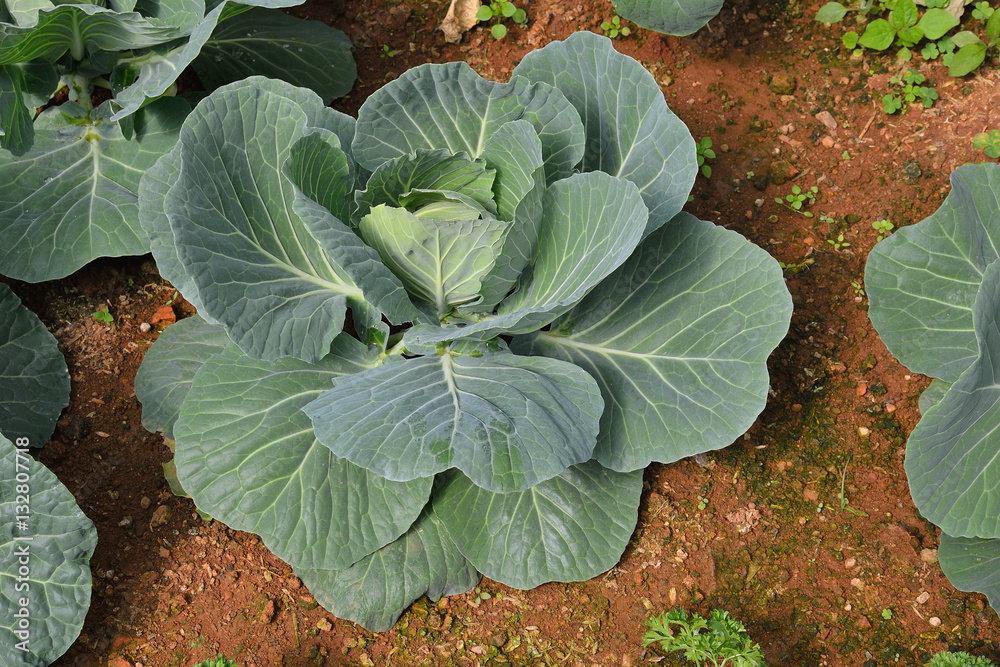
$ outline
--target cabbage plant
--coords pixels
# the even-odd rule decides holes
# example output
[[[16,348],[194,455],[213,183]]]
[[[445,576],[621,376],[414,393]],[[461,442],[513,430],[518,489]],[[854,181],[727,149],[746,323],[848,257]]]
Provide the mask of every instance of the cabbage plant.
[[[612,0],[617,14],[644,28],[667,34],[683,36],[691,34],[699,30],[718,14],[722,8],[725,0]]]
[[[53,2],[49,0],[8,0],[0,11],[0,184],[0,273],[30,282],[65,277],[96,257],[148,253],[150,245],[137,220],[136,202],[139,177],[172,146],[190,104],[173,97],[178,76],[190,64],[209,89],[254,74],[273,75],[316,90],[327,103],[349,91],[357,75],[347,35],[320,22],[300,20],[283,14],[275,8],[299,4],[299,0],[168,0],[113,0],[94,4]],[[95,107],[92,95],[97,87],[105,89],[107,100]],[[49,107],[58,91],[65,91],[69,101]]]
[[[291,564],[322,605],[373,630],[387,630],[414,599],[468,592],[483,574],[516,588],[591,578],[615,565],[635,528],[644,467],[727,446],[747,429],[764,406],[768,385],[766,358],[787,331],[792,304],[776,261],[738,234],[680,212],[697,173],[696,147],[684,124],[669,110],[651,75],[600,36],[581,32],[525,56],[507,84],[485,80],[464,63],[419,66],[366,99],[356,120],[325,107],[312,92],[258,77],[221,88],[200,103],[184,123],[178,144],[142,178],[139,210],[161,272],[198,308],[200,316],[168,328],[148,353],[135,383],[146,426],[174,436],[178,478],[200,509],[235,529],[256,532],[273,552]]]
[[[915,225],[903,229],[877,244],[868,257],[864,280],[871,300],[870,317],[887,348],[909,369],[936,378],[920,398],[921,420],[911,434],[906,447],[905,468],[912,497],[920,513],[942,529],[938,560],[950,581],[960,590],[984,592],[995,609],[1000,608],[1000,521],[995,509],[1000,500],[997,430],[1000,426],[1000,302],[1000,166],[994,164],[962,165],[951,175],[952,191],[936,213]]]

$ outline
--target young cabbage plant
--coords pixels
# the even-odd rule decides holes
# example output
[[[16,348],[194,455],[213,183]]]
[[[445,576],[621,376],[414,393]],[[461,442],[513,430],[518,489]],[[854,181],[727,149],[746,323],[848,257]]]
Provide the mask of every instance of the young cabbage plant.
[[[618,15],[640,26],[660,33],[683,36],[692,34],[703,27],[720,12],[725,0],[613,0],[613,4]]]
[[[136,201],[139,177],[176,142],[177,131],[191,106],[174,97],[177,77],[191,64],[204,85],[211,88],[255,74],[274,76],[312,88],[327,102],[350,91],[357,74],[346,35],[321,23],[289,17],[275,8],[297,4],[300,0],[176,0],[112,0],[109,6],[31,0],[8,2],[0,10],[0,145],[0,273],[33,283],[66,276],[96,257],[148,253],[149,241],[137,221]],[[52,107],[55,95],[65,89],[68,100]],[[94,97],[110,97],[94,108]]]
[[[792,305],[776,261],[739,235],[680,212],[698,171],[694,141],[641,64],[616,52],[606,37],[582,32],[526,55],[507,84],[484,80],[464,63],[420,66],[375,93],[362,106],[357,121],[325,107],[312,92],[258,77],[221,88],[200,103],[184,123],[178,144],[146,174],[140,186],[140,213],[161,272],[197,307],[202,317],[169,328],[148,353],[136,383],[146,425],[174,435],[179,481],[201,509],[233,528],[256,532],[274,553],[291,564],[322,605],[373,630],[387,630],[414,599],[468,592],[483,574],[516,588],[591,578],[615,565],[635,528],[644,467],[727,446],[748,428],[763,407],[769,386],[765,360],[787,331]],[[163,379],[154,369],[172,366],[178,371]]]
[[[914,226],[903,228],[874,246],[867,263],[864,280],[871,300],[870,317],[886,346],[906,367],[935,379],[920,398],[921,420],[910,435],[906,448],[905,468],[913,500],[922,515],[943,529],[938,561],[951,583],[961,590],[985,593],[995,609],[1000,608],[1000,587],[997,576],[1000,571],[1000,520],[992,509],[1000,500],[997,430],[1000,426],[1000,388],[996,379],[1000,373],[1000,205],[995,194],[1000,191],[1000,166],[993,163],[961,166],[951,175],[952,191],[937,212]]]

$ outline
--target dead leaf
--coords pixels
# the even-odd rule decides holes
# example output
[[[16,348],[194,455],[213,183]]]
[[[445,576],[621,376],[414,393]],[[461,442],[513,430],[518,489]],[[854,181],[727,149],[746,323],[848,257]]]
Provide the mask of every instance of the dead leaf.
[[[481,4],[480,0],[452,0],[451,4],[444,20],[439,28],[445,35],[445,41],[452,43],[460,42],[463,34],[478,23],[476,14]]]

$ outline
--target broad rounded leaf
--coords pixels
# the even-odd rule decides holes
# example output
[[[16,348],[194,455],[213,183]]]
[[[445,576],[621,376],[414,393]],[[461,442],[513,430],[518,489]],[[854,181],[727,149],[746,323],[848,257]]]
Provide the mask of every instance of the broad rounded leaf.
[[[142,254],[149,251],[149,240],[138,222],[137,193],[141,176],[159,157],[173,146],[181,123],[188,110],[187,103],[174,97],[151,104],[136,115],[134,140],[125,140],[117,123],[110,122],[106,104],[88,116],[79,105],[70,102],[44,111],[35,122],[35,139],[32,149],[19,158],[0,150],[0,182],[7,184],[0,191],[0,273],[30,282],[60,278],[70,274],[97,257]]]
[[[579,112],[586,130],[586,147],[581,168],[584,172],[601,171],[633,182],[638,186],[649,211],[646,235],[663,225],[683,208],[698,172],[697,157],[694,140],[684,123],[670,110],[656,81],[636,60],[618,53],[608,38],[584,31],[575,33],[566,40],[553,42],[527,54],[513,72],[512,82],[520,78],[552,84],[562,92]]]
[[[964,76],[974,71],[984,62],[988,46],[986,43],[981,41],[963,46],[954,54],[949,65],[949,75],[953,77],[959,77]]]
[[[937,405],[927,411],[909,437],[906,452],[905,467],[912,497],[921,514],[954,537],[1000,538],[1000,517],[996,510],[1000,500],[1000,444],[996,435],[1000,420],[1000,288],[1000,260],[987,268],[972,312],[981,355],[951,387]]]
[[[561,92],[546,84],[532,84],[522,79],[505,84],[484,80],[464,61],[444,64],[425,64],[409,70],[371,95],[359,109],[358,126],[353,152],[359,163],[371,171],[388,160],[423,149],[447,149],[451,153],[463,152],[475,159],[481,155],[488,140],[503,124],[520,119],[530,122],[541,140],[548,182],[569,176],[583,155],[584,135],[578,114]]]
[[[848,8],[839,2],[831,1],[823,5],[817,13],[814,20],[826,23],[836,23],[841,21],[845,16]]]
[[[861,36],[859,42],[863,47],[881,51],[886,49],[891,45],[897,31],[884,19],[879,18],[870,22]]]
[[[250,356],[267,359],[291,356],[313,362],[325,355],[333,338],[341,331],[347,306],[364,311],[378,309],[393,322],[411,321],[416,316],[398,280],[379,262],[375,251],[364,244],[348,227],[301,194],[284,168],[297,141],[336,113],[325,108],[317,96],[282,82],[254,77],[220,89],[201,102],[185,122],[180,135],[179,170],[162,201],[174,238],[176,257],[193,284],[205,313],[225,326],[230,337]]]
[[[590,372],[600,385],[606,403],[595,459],[613,470],[628,471],[644,468],[652,461],[667,462],[727,446],[748,429],[765,405],[768,389],[767,358],[787,332],[793,305],[776,260],[740,235],[684,213],[646,239],[622,267],[606,279],[549,331],[514,339],[513,348],[522,353],[540,354],[567,360]]]
[[[432,601],[470,591],[480,580],[480,575],[455,546],[441,520],[430,504],[419,519],[403,536],[348,568],[340,570],[295,569],[296,575],[300,577],[316,600],[339,617],[353,621],[373,632],[389,631],[406,608],[424,594]]]
[[[953,28],[959,24],[959,20],[946,10],[939,8],[932,8],[925,11],[917,24],[926,39],[936,40],[942,37]]]
[[[387,478],[401,481],[433,475],[455,466],[481,487],[501,493],[521,491],[591,458],[603,403],[594,380],[574,365],[555,360],[500,354],[454,357],[447,351],[441,356],[429,356],[388,363],[358,374],[338,379],[333,387],[303,409],[313,420],[317,438],[335,454]]]
[[[195,374],[207,360],[222,351],[231,342],[221,325],[208,323],[200,316],[196,315],[175,323],[163,331],[156,342],[147,351],[135,376],[135,395],[142,405],[142,425],[151,432],[161,431],[166,438],[173,439],[173,427]]]
[[[987,596],[990,606],[996,609],[1000,608],[1000,539],[983,539],[971,537],[953,537],[946,534],[942,534],[938,550],[938,557],[941,568],[953,586],[961,591],[982,593]]]
[[[635,529],[642,486],[642,471],[619,473],[606,469],[594,460],[569,468],[558,476],[518,493],[492,493],[478,487],[462,474],[452,474],[442,489],[435,494],[436,507],[456,545],[477,569],[490,578],[518,589],[528,589],[552,581],[583,581],[608,570],[617,563]]]
[[[962,165],[951,174],[952,191],[936,212],[918,224],[900,229],[874,247],[869,255],[865,271],[865,283],[871,303],[869,315],[882,340],[893,355],[912,371],[954,382],[979,354],[973,326],[972,307],[986,267],[1000,256],[1000,206],[996,194],[1000,189],[1000,164]]]
[[[91,601],[91,574],[89,563],[97,542],[97,533],[92,522],[81,511],[72,495],[48,469],[15,446],[0,433],[0,511],[5,518],[0,525],[0,643],[4,648],[3,664],[36,667],[45,667],[61,656],[78,637]],[[19,508],[18,474],[29,477],[30,512],[26,514]],[[18,614],[28,611],[28,636],[15,634],[20,630]],[[22,527],[18,515],[25,515],[26,527]],[[19,583],[28,585],[26,590],[15,590]],[[23,641],[26,651],[22,653],[16,646]],[[18,656],[9,663],[6,656]]]
[[[578,302],[596,285],[625,261],[636,247],[646,226],[646,210],[635,184],[598,172],[576,174],[553,185],[545,193],[539,241],[532,267],[521,278],[520,287],[500,304],[497,314],[463,327],[415,326],[406,333],[404,339],[409,349],[415,350],[444,341],[473,336],[485,339],[501,333],[528,333],[539,329],[554,320]]]
[[[614,0],[613,4],[617,13],[622,17],[642,27],[662,33],[681,36],[692,34],[704,26],[719,13],[723,5],[723,0]]]
[[[304,21],[276,10],[252,9],[221,23],[201,50],[201,55],[192,64],[201,82],[210,89],[254,75],[278,78],[298,86],[308,87],[319,95],[326,104],[349,93],[357,77],[356,65],[351,52],[351,43],[346,34],[319,21]]]
[[[51,435],[61,411],[69,404],[70,380],[66,363],[55,339],[34,313],[28,310],[6,284],[0,283],[0,381],[0,430],[14,438],[28,438],[31,447],[42,447]]]
[[[315,440],[310,420],[300,409],[327,389],[334,378],[364,370],[377,360],[377,352],[344,335],[334,340],[332,353],[314,365],[289,358],[266,362],[248,358],[234,345],[205,362],[196,374],[175,426],[177,476],[198,507],[232,528],[256,533],[277,556],[297,567],[340,569],[352,564],[403,534],[418,516],[429,496],[431,478],[402,483],[388,481],[337,457]]]

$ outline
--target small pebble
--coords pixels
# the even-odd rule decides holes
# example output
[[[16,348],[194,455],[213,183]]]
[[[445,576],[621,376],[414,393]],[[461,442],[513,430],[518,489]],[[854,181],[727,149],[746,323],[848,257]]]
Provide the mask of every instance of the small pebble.
[[[844,606],[844,610],[849,612],[850,611],[851,611],[853,607],[852,606],[850,603],[848,603]]]
[[[853,578],[850,582],[851,586],[856,588],[860,590],[864,588],[864,583],[858,578]]]
[[[928,622],[933,627],[939,627],[942,623],[940,618],[936,617],[931,617]]]
[[[885,412],[890,414],[896,411],[896,407],[892,404],[890,403],[885,405]]]
[[[858,432],[861,437],[868,437],[870,434],[870,429],[868,429],[868,428],[863,426],[858,428]]]
[[[146,496],[143,496],[140,502],[142,509],[146,509],[150,506],[151,502],[150,498]]]
[[[150,331],[152,327],[150,323],[142,322],[139,327],[141,332],[146,333]]]
[[[848,569],[853,568],[856,564],[856,560],[853,558],[849,558],[844,561],[844,567]]]
[[[916,599],[916,603],[922,604],[926,603],[930,597],[930,594],[925,591],[920,593],[920,594]]]

